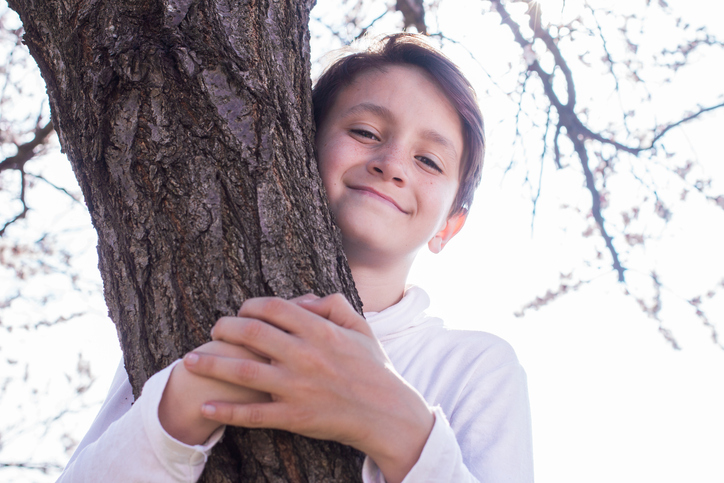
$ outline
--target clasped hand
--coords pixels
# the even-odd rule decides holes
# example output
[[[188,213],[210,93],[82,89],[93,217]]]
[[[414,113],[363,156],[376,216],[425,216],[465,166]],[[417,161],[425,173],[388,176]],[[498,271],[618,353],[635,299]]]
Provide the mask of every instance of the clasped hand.
[[[422,397],[398,375],[365,319],[357,314],[341,294],[320,298],[309,295],[290,301],[274,298],[256,298],[245,301],[236,317],[220,318],[212,330],[212,342],[188,354],[184,359],[184,368],[196,375],[268,394],[271,398],[243,404],[220,400],[206,401],[201,410],[204,417],[220,423],[251,428],[282,429],[314,438],[332,440],[355,447],[371,456],[391,481],[400,479],[394,473],[403,477],[417,460],[434,422],[434,416]],[[236,357],[227,350],[214,350],[214,344],[240,346],[252,352],[251,357]]]

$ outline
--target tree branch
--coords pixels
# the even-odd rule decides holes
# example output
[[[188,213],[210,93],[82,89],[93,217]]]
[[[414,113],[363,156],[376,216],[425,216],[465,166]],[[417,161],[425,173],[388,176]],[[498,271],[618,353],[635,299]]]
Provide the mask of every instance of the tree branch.
[[[591,131],[581,124],[581,126],[584,130],[583,134],[587,137],[598,141],[602,143],[611,145],[620,150],[636,155],[642,152],[653,149],[656,143],[670,130],[694,119],[705,113],[724,107],[724,102],[715,105],[701,108],[697,112],[685,117],[678,121],[668,125],[655,135],[649,146],[636,148],[619,143],[611,139],[607,139],[598,134]]]
[[[63,470],[64,466],[60,465],[56,463],[48,463],[50,462],[42,463],[18,462],[0,462],[0,468],[16,468],[34,470],[43,471],[41,472],[46,473],[50,470]]]
[[[0,230],[0,236],[3,236],[7,228],[20,219],[24,218],[27,213],[29,210],[27,206],[23,200],[23,209],[20,213],[10,220],[4,224],[3,228],[1,229]]]
[[[385,10],[383,13],[371,21],[367,26],[362,28],[360,32],[354,39],[354,41],[356,41],[363,37],[374,24],[385,16],[389,13],[389,10]]]
[[[530,63],[528,69],[537,73],[542,82],[545,93],[549,101],[557,110],[559,118],[555,141],[556,159],[559,163],[558,137],[561,127],[566,127],[566,134],[573,144],[580,161],[586,181],[586,186],[592,197],[591,212],[607,247],[612,257],[612,264],[614,269],[618,274],[619,283],[625,281],[624,273],[625,269],[620,262],[619,256],[613,244],[612,237],[608,234],[601,208],[601,194],[597,188],[593,174],[590,169],[588,154],[585,147],[585,134],[591,132],[582,123],[575,112],[575,104],[576,100],[572,74],[558,47],[550,35],[540,24],[540,11],[534,9],[531,15],[530,26],[533,30],[537,38],[541,38],[554,57],[556,65],[563,73],[566,79],[568,94],[568,98],[566,104],[561,103],[553,89],[552,79],[553,75],[544,71],[537,60]],[[530,48],[531,43],[520,33],[520,27],[510,16],[500,0],[491,0],[503,23],[510,28],[518,44],[523,48]]]
[[[57,190],[60,191],[68,196],[76,202],[80,203],[81,201],[79,196],[70,192],[64,188],[55,184],[46,178],[41,175],[32,173],[27,173],[25,174],[31,176],[34,178],[42,181],[46,183]]]
[[[25,164],[36,155],[35,150],[38,146],[45,144],[46,139],[53,131],[53,124],[51,120],[43,127],[36,127],[35,131],[35,135],[33,139],[21,145],[17,146],[18,151],[16,155],[7,158],[0,163],[0,172],[9,169],[23,170]]]
[[[535,38],[540,38],[545,44],[548,50],[553,56],[555,62],[555,66],[559,68],[563,74],[566,80],[567,94],[566,108],[567,107],[572,109],[576,102],[575,89],[572,73],[557,44],[547,30],[542,27],[541,20],[541,8],[534,7],[529,11],[533,14],[529,16],[529,27],[533,30]],[[541,72],[542,69],[536,60],[536,66]],[[553,73],[548,75],[549,81],[553,77]]]
[[[395,8],[403,14],[404,22],[404,28],[406,29],[411,26],[415,26],[418,32],[423,34],[427,34],[427,28],[425,22],[425,14],[424,5],[422,0],[397,0]]]
[[[537,207],[537,204],[540,198],[542,186],[542,179],[544,168],[544,163],[547,151],[547,139],[549,130],[551,123],[550,115],[551,113],[551,106],[548,107],[547,114],[547,118],[543,135],[543,148],[540,160],[540,167],[537,191],[533,201],[531,224],[531,234],[533,233]]]
[[[627,133],[631,133],[628,124],[628,115],[623,107],[623,102],[621,96],[621,90],[618,76],[614,70],[615,63],[608,47],[608,44],[604,35],[602,27],[596,15],[596,9],[589,5],[586,5],[589,10],[597,28],[598,35],[601,41],[601,45],[606,56],[606,59],[608,63],[609,71],[615,83],[615,89],[622,112],[623,116],[623,122],[627,132]]]
[[[586,187],[590,193],[592,198],[592,205],[591,212],[608,249],[612,257],[612,264],[614,269],[618,274],[618,282],[625,282],[624,273],[626,269],[621,265],[617,251],[613,245],[612,237],[608,233],[605,227],[604,220],[601,209],[601,195],[595,184],[595,180],[593,174],[590,169],[588,155],[583,140],[576,137],[574,139],[569,132],[569,137],[574,144],[574,148],[581,162],[582,169],[583,169],[586,181]]]
[[[19,214],[12,219],[5,223],[2,229],[0,229],[0,236],[3,236],[7,228],[20,219],[24,218],[29,210],[25,200],[25,189],[26,185],[25,180],[25,172],[21,169],[21,190],[19,199],[20,199],[23,208]]]
[[[618,150],[636,155],[651,149],[672,129],[694,119],[707,112],[724,107],[724,102],[708,107],[702,107],[697,111],[660,129],[654,136],[649,145],[640,147],[632,147],[605,137],[592,131],[582,122],[576,111],[576,102],[575,87],[571,70],[557,44],[546,28],[542,26],[540,10],[529,0],[519,0],[529,5],[529,26],[536,38],[541,39],[552,56],[555,63],[554,71],[549,73],[544,70],[537,59],[528,60],[528,71],[537,73],[542,82],[543,89],[550,105],[556,108],[559,118],[553,142],[555,164],[560,167],[559,133],[564,126],[567,136],[574,145],[574,149],[580,161],[586,181],[586,187],[592,198],[591,212],[613,260],[613,268],[617,271],[619,282],[624,282],[625,267],[621,264],[619,256],[613,244],[612,238],[607,232],[601,206],[601,194],[596,185],[596,180],[589,166],[589,159],[585,144],[585,140],[593,140],[612,146]],[[532,48],[532,42],[523,36],[520,25],[513,20],[500,0],[490,0],[502,21],[511,31],[517,43],[525,50]],[[565,78],[567,90],[567,99],[564,104],[553,89],[553,78],[555,74],[555,68],[560,69]],[[604,50],[611,64],[610,69],[618,88],[618,79],[613,70],[612,59],[604,40]],[[603,41],[603,33],[594,14],[600,37]]]
[[[20,219],[24,218],[29,210],[25,200],[26,179],[25,164],[36,155],[36,148],[45,144],[48,137],[53,130],[53,124],[51,120],[44,126],[37,125],[33,139],[17,147],[18,152],[13,156],[7,158],[0,163],[0,172],[11,169],[20,171],[21,175],[21,182],[20,199],[23,208],[15,217],[5,223],[0,231],[0,236],[3,236],[8,227]]]

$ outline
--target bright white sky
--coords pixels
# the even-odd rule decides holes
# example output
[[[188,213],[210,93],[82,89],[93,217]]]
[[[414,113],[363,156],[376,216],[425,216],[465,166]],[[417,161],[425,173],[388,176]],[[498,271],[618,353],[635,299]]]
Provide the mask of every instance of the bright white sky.
[[[537,483],[672,482],[722,483],[724,472],[724,351],[715,347],[687,305],[668,293],[662,316],[684,350],[674,351],[657,332],[657,323],[641,313],[632,299],[624,296],[613,275],[605,275],[580,290],[520,319],[512,315],[523,305],[557,285],[559,271],[578,264],[588,249],[581,242],[580,231],[557,206],[572,198],[585,205],[588,199],[568,188],[571,174],[548,169],[532,237],[529,188],[522,186],[523,169],[501,175],[511,158],[513,103],[497,89],[491,88],[481,69],[459,50],[450,49],[449,53],[476,82],[487,121],[489,148],[483,182],[468,222],[461,234],[439,255],[421,254],[410,281],[426,288],[433,301],[431,311],[457,327],[494,332],[512,343],[528,373],[533,421]],[[64,431],[80,439],[103,398],[120,357],[114,328],[106,317],[102,299],[88,300],[58,286],[59,296],[47,310],[73,313],[72,307],[92,306],[95,313],[54,328],[0,334],[0,357],[17,360],[15,376],[24,374],[23,361],[29,361],[28,381],[39,388],[39,397],[23,403],[22,411],[7,397],[0,397],[0,414],[29,418],[53,416],[72,399],[64,373],[77,383],[74,369],[81,351],[98,380],[81,400],[73,399],[72,410],[88,403],[91,409],[67,416],[48,434],[33,432],[14,438],[6,433],[2,440],[13,444],[0,452],[0,461],[27,459],[64,461],[56,443]],[[665,232],[640,255],[669,276],[672,288],[685,297],[709,287],[724,275],[724,215],[707,203],[694,203],[688,211],[677,212]],[[500,40],[500,25],[483,23],[472,13],[480,10],[478,2],[445,0],[439,18],[441,29],[478,47],[475,53],[489,72],[502,75],[509,58],[516,62],[520,54]],[[95,271],[94,244],[87,217],[53,190],[40,188],[33,200],[33,222],[43,228],[58,227],[69,250],[86,254],[81,271]],[[722,153],[716,144],[724,127],[723,111],[683,128],[671,138],[685,151],[694,151],[710,175],[724,180]],[[724,17],[724,9],[716,2],[669,0],[691,23],[708,23]],[[705,75],[707,63],[703,58],[701,70],[692,75],[688,89],[714,102],[721,91],[720,76]],[[66,187],[74,184],[67,163],[50,157],[41,170]],[[0,472],[9,481],[54,481],[54,475]],[[659,116],[687,101],[674,92],[656,109]],[[17,320],[38,321],[38,308],[17,306]],[[561,1],[542,1],[545,14],[553,16],[561,12]],[[721,297],[717,311],[720,332],[724,332]],[[651,43],[665,42],[665,32],[651,35]],[[591,79],[585,91],[606,90]],[[320,3],[312,15],[325,16],[326,3]],[[567,0],[565,14],[575,11],[577,1]],[[611,2],[621,8],[636,2]],[[6,395],[21,386],[9,384]],[[51,286],[59,280],[49,276],[46,283]]]

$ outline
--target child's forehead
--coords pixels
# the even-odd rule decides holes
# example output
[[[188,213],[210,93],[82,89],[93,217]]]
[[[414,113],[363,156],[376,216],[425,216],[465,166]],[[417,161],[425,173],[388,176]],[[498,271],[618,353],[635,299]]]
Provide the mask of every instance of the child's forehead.
[[[368,82],[372,79],[379,81],[384,81],[389,79],[398,77],[423,79],[434,85],[436,89],[445,94],[444,90],[430,73],[421,67],[410,64],[385,64],[377,66],[371,66],[356,73],[352,76],[347,84],[344,88],[364,82]]]
[[[416,98],[416,103],[423,104],[434,102],[432,98],[443,101],[453,111],[460,115],[456,105],[442,86],[431,74],[421,67],[410,64],[390,64],[379,66],[373,66],[356,73],[338,92],[335,103],[339,100],[340,96],[349,96],[351,91],[357,91],[357,97],[367,96],[376,96],[390,92],[399,91],[401,85],[424,88],[432,88],[437,95],[422,95]],[[374,90],[360,89],[360,88],[371,82],[374,82]],[[410,81],[409,84],[403,81]]]

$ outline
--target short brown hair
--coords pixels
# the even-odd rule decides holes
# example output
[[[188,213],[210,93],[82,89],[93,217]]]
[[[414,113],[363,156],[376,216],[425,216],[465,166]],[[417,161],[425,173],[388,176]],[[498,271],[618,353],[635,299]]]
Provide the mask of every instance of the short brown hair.
[[[438,50],[427,43],[422,35],[400,33],[387,36],[375,42],[366,50],[345,55],[330,65],[318,80],[313,89],[313,99],[315,123],[319,127],[334,104],[340,91],[352,83],[359,74],[370,69],[380,69],[392,65],[409,65],[421,68],[429,74],[439,86],[459,115],[463,126],[464,149],[461,159],[459,187],[450,215],[466,212],[472,203],[474,192],[480,183],[485,147],[483,120],[474,90],[468,81],[453,62]]]

